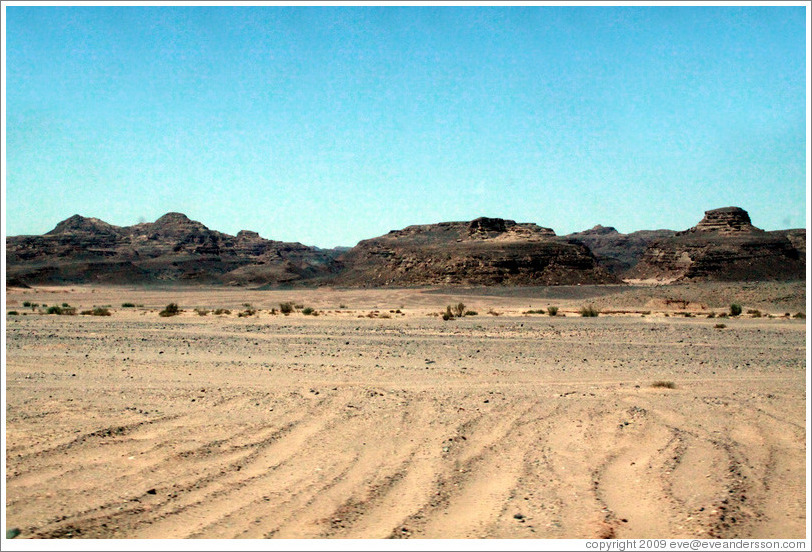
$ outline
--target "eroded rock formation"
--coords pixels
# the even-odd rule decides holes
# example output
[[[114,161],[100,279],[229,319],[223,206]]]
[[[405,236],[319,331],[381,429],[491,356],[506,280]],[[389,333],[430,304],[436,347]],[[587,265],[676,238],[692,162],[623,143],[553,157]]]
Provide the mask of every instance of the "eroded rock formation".
[[[801,238],[795,235],[796,245],[787,237],[787,231],[777,232],[767,232],[753,226],[746,211],[736,206],[707,211],[699,224],[670,238],[655,241],[649,245],[638,264],[626,274],[627,278],[670,281],[705,280],[739,281],[758,280],[792,280],[805,278],[805,259],[799,249]]]
[[[595,256],[599,265],[604,267],[612,273],[621,277],[638,263],[649,244],[656,240],[672,237],[676,233],[671,230],[643,230],[625,234],[619,233],[615,228],[598,225],[591,229],[584,231],[567,235],[567,238],[577,240],[587,245]]]
[[[260,285],[298,282],[306,278],[322,277],[330,274],[335,266],[332,252],[302,245],[264,239],[255,232],[243,231],[234,236],[214,231],[180,213],[168,213],[152,223],[143,223],[125,227],[114,226],[98,219],[75,215],[61,222],[51,231],[41,236],[19,236],[6,238],[8,279],[31,284],[62,283],[113,283],[186,282]]]
[[[596,264],[594,257],[585,245],[557,237],[551,229],[529,223],[519,224],[514,221],[495,218],[479,218],[469,222],[449,222],[427,225],[410,226],[401,230],[394,230],[383,236],[363,241],[337,259],[344,267],[334,280],[336,284],[358,286],[469,285],[491,285],[498,284],[543,285],[616,283],[618,279]]]

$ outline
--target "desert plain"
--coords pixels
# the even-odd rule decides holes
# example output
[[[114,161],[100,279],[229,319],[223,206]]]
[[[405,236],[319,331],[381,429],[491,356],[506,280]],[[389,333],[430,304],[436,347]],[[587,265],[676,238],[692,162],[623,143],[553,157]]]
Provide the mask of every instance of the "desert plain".
[[[805,282],[652,286],[564,286],[540,288],[290,289],[65,286],[7,290],[6,343],[6,523],[24,538],[696,538],[806,538],[806,321],[784,313],[806,312]],[[88,309],[109,304],[110,316],[49,316],[23,302]],[[457,302],[478,313],[444,321],[440,314]],[[744,314],[734,318],[709,317],[727,312],[732,302],[743,304]],[[288,316],[270,313],[287,301],[301,306]],[[174,301],[184,312],[163,318],[158,312]],[[577,311],[586,304],[601,310],[599,317],[581,317]],[[557,305],[558,315],[526,313]]]

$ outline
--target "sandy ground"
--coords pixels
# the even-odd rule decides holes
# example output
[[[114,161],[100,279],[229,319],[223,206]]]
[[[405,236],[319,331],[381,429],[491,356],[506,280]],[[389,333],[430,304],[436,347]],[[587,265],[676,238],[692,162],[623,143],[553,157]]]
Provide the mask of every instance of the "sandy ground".
[[[715,537],[806,538],[806,320],[780,317],[709,319],[706,312],[730,303],[714,286],[679,290],[510,290],[454,292],[293,290],[260,292],[235,289],[140,290],[79,287],[7,291],[8,308],[22,314],[6,317],[6,526],[20,528],[20,538],[468,538]],[[803,309],[805,296],[795,287],[750,292],[745,306],[776,315]],[[112,305],[111,317],[42,315],[21,306],[23,301],[79,306]],[[320,310],[320,316],[271,315],[268,310],[286,299]],[[431,315],[460,300],[479,315],[448,321]],[[617,312],[592,319],[574,314],[585,301]],[[524,315],[522,311],[559,305],[564,316]],[[186,312],[162,319],[156,311],[175,300]],[[194,307],[232,309],[231,315],[196,315]],[[237,317],[245,302],[260,310],[255,316]],[[657,381],[673,382],[674,388],[652,386]],[[142,306],[121,309],[122,301]]]

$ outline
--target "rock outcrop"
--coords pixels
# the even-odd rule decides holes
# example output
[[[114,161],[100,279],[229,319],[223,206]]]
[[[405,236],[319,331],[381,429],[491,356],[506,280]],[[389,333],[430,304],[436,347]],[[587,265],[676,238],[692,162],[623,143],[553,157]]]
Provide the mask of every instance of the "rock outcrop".
[[[154,222],[122,227],[74,214],[43,235],[6,237],[6,286],[46,284],[95,283],[121,284],[186,283],[266,286],[291,285],[396,286],[461,285],[556,285],[620,283],[622,279],[662,281],[719,280],[796,280],[805,278],[806,230],[796,229],[765,232],[753,225],[747,212],[737,206],[707,211],[704,218],[694,227],[684,231],[656,230],[621,234],[615,228],[601,226],[559,238],[552,229],[505,219],[484,217],[469,221],[410,226],[360,243],[352,248],[323,249],[262,238],[257,232],[242,230],[234,236],[214,231],[180,213],[168,213]]]
[[[777,232],[767,232],[753,226],[746,211],[736,206],[706,211],[704,218],[695,227],[676,233],[673,237],[656,241],[650,244],[635,267],[626,274],[626,278],[665,281],[689,281],[714,280],[723,281],[796,280],[805,278],[805,258],[799,249],[801,239],[795,234],[796,246],[787,235],[787,231]],[[802,245],[805,250],[805,233]]]
[[[706,211],[703,219],[694,227],[682,232],[678,232],[677,235],[681,235],[706,232],[710,232],[719,235],[760,232],[761,230],[752,225],[749,215],[744,209],[737,207],[725,207]]]
[[[363,241],[337,259],[343,268],[332,281],[338,285],[359,286],[482,285],[546,285],[618,283],[618,279],[597,265],[594,257],[585,245],[556,237],[552,230],[529,223],[519,224],[514,221],[495,218],[479,218],[469,222],[446,222],[435,224],[410,226],[401,230],[394,230],[383,236]]]
[[[152,223],[143,223],[125,227],[114,226],[98,219],[75,215],[61,222],[51,231],[41,236],[19,236],[6,238],[7,280],[32,284],[81,283],[114,283],[187,282],[236,285],[293,283],[305,279],[323,277],[333,273],[335,253],[304,245],[263,239],[255,232],[244,231],[235,236],[214,231],[180,213],[168,213]]]
[[[659,230],[643,230],[625,234],[619,233],[615,228],[598,225],[591,229],[565,236],[566,238],[577,240],[587,245],[595,256],[599,265],[604,267],[611,273],[621,277],[638,263],[649,244],[657,240],[672,237],[676,231],[663,229]]]
[[[806,252],[806,229],[790,229],[786,230],[771,231],[771,233],[787,236],[787,238],[802,258],[805,258]]]

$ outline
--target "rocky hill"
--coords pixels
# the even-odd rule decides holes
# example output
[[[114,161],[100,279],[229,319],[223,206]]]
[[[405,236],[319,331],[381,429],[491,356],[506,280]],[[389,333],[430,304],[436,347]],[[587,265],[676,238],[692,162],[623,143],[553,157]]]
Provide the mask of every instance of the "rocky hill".
[[[621,277],[638,263],[649,244],[657,240],[672,237],[676,232],[672,230],[642,230],[626,234],[619,233],[615,228],[598,225],[591,229],[566,235],[568,239],[578,240],[588,246],[597,259],[599,265],[605,268],[611,273]]]
[[[473,285],[515,284],[520,285],[598,284],[620,282],[617,278],[596,264],[595,258],[585,245],[557,237],[552,230],[529,223],[519,224],[514,221],[495,218],[479,218],[469,222],[449,222],[427,225],[410,226],[401,230],[394,230],[383,236],[363,241],[346,253],[337,258],[343,269],[332,279],[335,284],[354,286]]]
[[[703,280],[726,281],[781,280],[799,280],[805,278],[805,230],[793,230],[766,232],[752,225],[748,212],[738,207],[727,207],[704,212],[705,216],[696,226],[676,234],[672,237],[652,242],[644,252],[638,264],[626,274],[626,278],[665,281],[696,281]]]
[[[6,238],[7,283],[11,281],[29,284],[85,283],[106,283],[191,282],[235,285],[292,283],[308,278],[328,276],[335,268],[334,257],[337,252],[261,238],[256,232],[242,231],[235,236],[214,231],[180,213],[168,213],[152,223],[143,223],[126,227],[118,227],[97,219],[75,215],[61,222],[51,231],[41,236],[19,236]]]
[[[140,284],[145,283],[190,283],[265,286],[291,285],[384,286],[465,285],[555,285],[621,283],[621,279],[667,281],[803,280],[805,276],[806,230],[794,229],[767,232],[753,226],[746,211],[737,207],[709,210],[699,224],[685,231],[655,230],[621,234],[615,228],[600,226],[559,238],[550,228],[498,218],[412,226],[361,242],[353,248],[324,249],[265,239],[255,232],[243,229],[234,236],[214,231],[180,213],[168,213],[154,222],[121,227],[97,219],[73,215],[42,236],[6,237],[7,286],[79,283]]]

